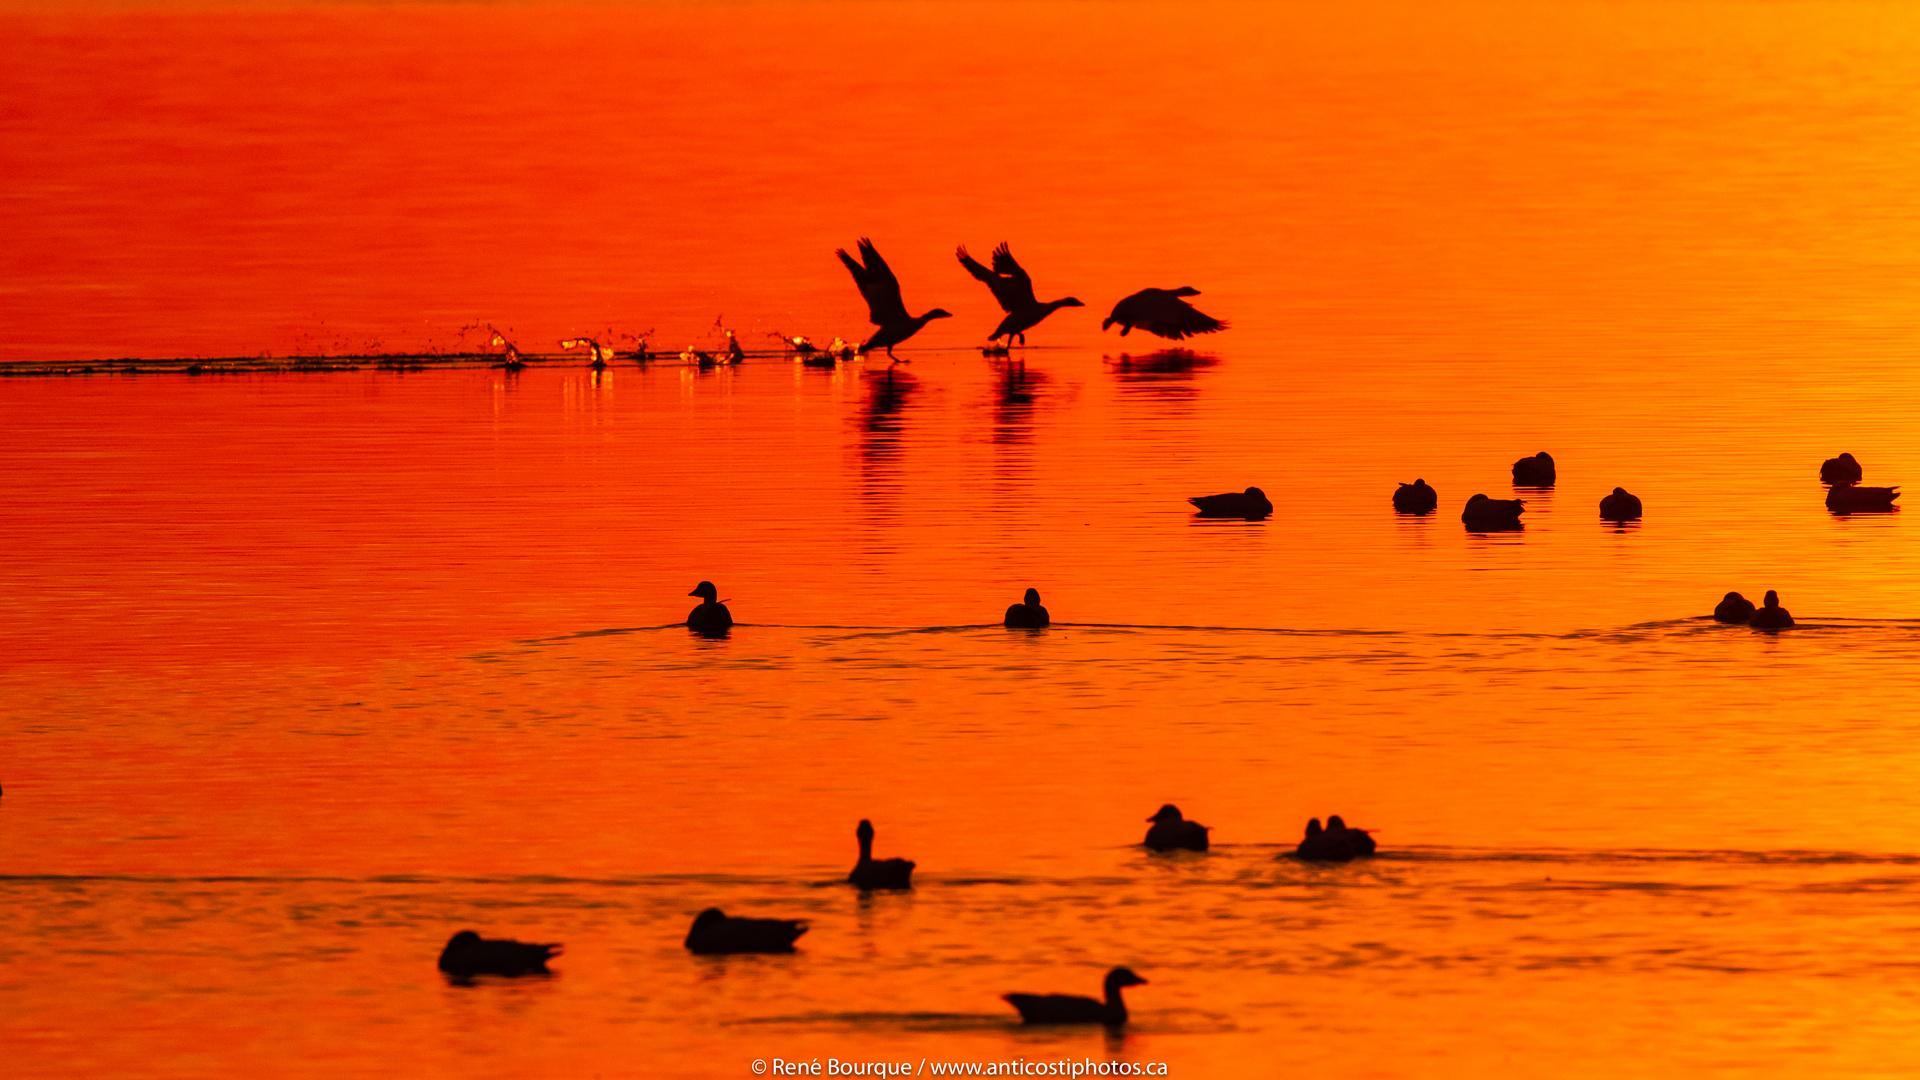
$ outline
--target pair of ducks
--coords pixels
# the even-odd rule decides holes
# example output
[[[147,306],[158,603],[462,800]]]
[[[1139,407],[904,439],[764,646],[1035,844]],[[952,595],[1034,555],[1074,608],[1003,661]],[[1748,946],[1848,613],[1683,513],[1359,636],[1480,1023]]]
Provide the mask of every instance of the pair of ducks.
[[[696,954],[773,953],[791,952],[795,941],[808,930],[807,920],[729,917],[720,908],[708,908],[697,916],[685,940],[685,947]],[[859,859],[846,880],[863,891],[912,889],[911,876],[916,864],[910,860],[899,858],[876,860],[871,856],[875,831],[870,821],[863,818],[855,829],[860,849]]]
[[[1367,831],[1348,827],[1337,814],[1329,818],[1325,829],[1318,818],[1310,819],[1303,839],[1296,848],[1293,857],[1311,861],[1345,861],[1375,853],[1376,844]],[[1152,851],[1189,850],[1203,852],[1208,851],[1210,827],[1186,819],[1174,804],[1165,804],[1147,820],[1152,823],[1143,844]]]
[[[717,589],[711,582],[702,580],[688,595],[702,598],[702,603],[689,613],[686,624],[689,630],[710,638],[725,637],[734,624],[730,611],[717,597]],[[1041,604],[1038,589],[1028,588],[1022,602],[1009,606],[1004,617],[1004,626],[1009,629],[1046,629],[1050,624],[1050,613]]]
[[[1863,469],[1850,453],[1843,453],[1836,457],[1823,462],[1820,471],[1821,482],[1831,485],[1824,502],[1830,511],[1837,514],[1868,512],[1888,512],[1898,509],[1894,504],[1899,494],[1898,487],[1871,487],[1859,486],[1863,476]]]
[[[1769,589],[1763,599],[1763,606],[1757,609],[1737,591],[1727,593],[1713,613],[1713,618],[1723,623],[1744,624],[1759,629],[1774,630],[1792,627],[1795,623],[1789,612],[1780,606],[1777,592]]]

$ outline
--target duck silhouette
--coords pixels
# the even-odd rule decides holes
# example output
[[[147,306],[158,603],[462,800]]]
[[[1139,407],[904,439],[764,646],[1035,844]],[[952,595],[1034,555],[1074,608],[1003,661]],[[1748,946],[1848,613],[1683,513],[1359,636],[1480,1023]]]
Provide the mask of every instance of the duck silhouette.
[[[1189,305],[1183,298],[1201,294],[1190,286],[1172,290],[1154,288],[1144,289],[1119,301],[1102,324],[1103,331],[1116,323],[1120,323],[1122,338],[1132,329],[1140,328],[1163,338],[1178,340],[1194,335],[1219,331],[1228,327],[1227,323],[1208,316]]]
[[[1122,997],[1122,988],[1148,982],[1126,967],[1114,967],[1104,979],[1105,1001],[1074,995],[1041,995],[1010,993],[1002,996],[1019,1012],[1024,1024],[1100,1024],[1119,1027],[1128,1021],[1128,1013]]]
[[[1050,626],[1050,617],[1046,608],[1041,605],[1040,593],[1034,588],[1027,588],[1023,602],[1009,606],[1004,617],[1004,627],[1010,629],[1044,629]]]
[[[728,634],[734,622],[729,609],[717,600],[717,590],[711,582],[702,580],[688,595],[702,598],[703,602],[689,613],[686,623],[687,629],[707,637],[720,637]]]
[[[548,974],[547,961],[563,949],[560,944],[532,944],[510,939],[487,939],[470,930],[462,930],[451,937],[439,958],[438,966],[441,971],[456,978],[467,978],[484,974],[511,976],[531,974]]]
[[[697,954],[708,955],[742,953],[776,953],[793,952],[794,941],[809,929],[806,920],[728,917],[720,908],[705,909],[695,919],[685,940],[685,948]]]
[[[860,847],[859,861],[846,879],[863,891],[902,889],[911,889],[911,875],[916,863],[899,857],[876,861],[871,857],[874,829],[869,820],[861,819],[856,831]]]
[[[1312,861],[1349,861],[1357,857],[1373,855],[1377,845],[1366,830],[1347,827],[1338,815],[1330,816],[1324,830],[1318,818],[1310,819],[1303,839],[1296,848],[1295,858]]]
[[[1777,591],[1769,590],[1763,598],[1763,606],[1754,612],[1749,621],[1749,625],[1757,629],[1772,630],[1792,627],[1796,624],[1789,612],[1780,606]]]
[[[1215,495],[1191,497],[1187,500],[1198,509],[1198,516],[1205,517],[1254,519],[1269,516],[1273,510],[1272,504],[1259,487],[1249,487],[1243,492],[1232,492]]]
[[[1825,502],[1828,509],[1835,514],[1892,512],[1898,509],[1894,504],[1899,495],[1898,487],[1868,487],[1851,484],[1836,484],[1829,488]]]
[[[1606,521],[1628,521],[1637,520],[1642,517],[1642,504],[1640,499],[1621,488],[1616,486],[1611,494],[1603,498],[1600,503],[1600,516]]]
[[[880,328],[859,348],[862,353],[883,348],[891,359],[897,360],[891,349],[918,333],[931,319],[951,317],[951,313],[937,307],[918,317],[908,315],[896,276],[869,239],[862,237],[857,246],[862,258],[858,262],[843,249],[836,249],[836,254],[850,272],[869,307],[870,321]]]
[[[1822,463],[1820,470],[1820,478],[1822,482],[1832,484],[1857,483],[1863,479],[1863,469],[1851,453],[1843,453],[1834,458],[1828,459]]]
[[[993,251],[991,268],[973,259],[962,244],[956,250],[957,258],[970,274],[987,285],[1006,314],[988,340],[1005,337],[1009,346],[1015,337],[1024,345],[1024,331],[1036,325],[1061,307],[1083,307],[1083,303],[1072,296],[1041,304],[1036,299],[1030,277],[1012,256],[1008,245],[1003,242]]]
[[[1713,611],[1713,618],[1720,622],[1734,624],[1748,624],[1755,611],[1755,606],[1736,591],[1729,591]]]
[[[1424,514],[1437,510],[1438,499],[1436,490],[1425,483],[1424,479],[1417,478],[1412,484],[1400,483],[1394,493],[1392,502],[1397,512],[1408,514]]]
[[[1517,486],[1528,486],[1545,487],[1554,485],[1556,478],[1556,471],[1554,461],[1548,453],[1542,451],[1531,457],[1523,458],[1515,462],[1512,468],[1513,484]]]
[[[1184,819],[1178,808],[1172,804],[1165,804],[1153,815],[1146,820],[1153,822],[1144,839],[1144,845],[1152,851],[1190,850],[1203,852],[1208,850],[1210,827]]]
[[[1513,530],[1522,528],[1520,516],[1524,511],[1524,500],[1517,499],[1505,500],[1492,499],[1483,494],[1475,494],[1467,503],[1460,518],[1470,531],[1479,532]]]

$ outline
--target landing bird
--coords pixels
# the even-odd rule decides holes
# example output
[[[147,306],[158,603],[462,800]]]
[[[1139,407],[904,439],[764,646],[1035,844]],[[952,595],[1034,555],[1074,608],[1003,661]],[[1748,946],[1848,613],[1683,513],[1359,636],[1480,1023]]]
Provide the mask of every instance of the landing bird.
[[[1183,818],[1178,808],[1171,804],[1164,804],[1148,821],[1153,822],[1145,837],[1144,845],[1155,852],[1181,849],[1204,852],[1208,850],[1210,827]]]
[[[964,245],[956,247],[957,258],[970,274],[987,285],[1007,315],[989,337],[989,342],[1004,336],[1010,345],[1016,335],[1024,346],[1024,331],[1033,327],[1061,307],[1083,307],[1083,303],[1072,296],[1042,304],[1036,300],[1030,277],[1012,256],[1008,245],[1003,242],[993,252],[991,269],[970,257]]]
[[[891,359],[896,359],[891,347],[910,338],[934,318],[951,317],[951,313],[937,307],[918,317],[908,316],[896,276],[868,238],[862,238],[857,244],[862,259],[857,262],[843,249],[836,249],[836,254],[850,272],[869,307],[871,321],[879,328],[860,348],[861,353],[884,348]]]
[[[743,953],[792,953],[794,942],[809,929],[806,920],[730,917],[718,908],[710,908],[701,912],[695,919],[685,940],[685,947],[694,953],[705,955]]]
[[[1192,335],[1215,332],[1227,328],[1227,323],[1208,316],[1186,303],[1183,297],[1200,295],[1199,291],[1190,286],[1172,290],[1152,288],[1142,290],[1118,302],[1102,325],[1103,331],[1115,323],[1122,324],[1121,336],[1125,337],[1131,329],[1139,328],[1167,339],[1180,340]]]
[[[1438,502],[1437,491],[1425,483],[1424,479],[1417,478],[1412,484],[1399,484],[1391,500],[1397,512],[1409,514],[1422,514],[1429,513],[1437,509]]]
[[[482,974],[513,976],[528,974],[549,974],[546,961],[561,951],[561,945],[524,943],[510,939],[485,939],[472,930],[464,930],[453,935],[440,956],[438,966],[441,971],[457,978],[467,978]]]
[[[1128,1015],[1121,993],[1122,987],[1146,984],[1146,980],[1125,967],[1116,967],[1109,972],[1104,980],[1105,1002],[1075,995],[1039,995],[1011,993],[1002,996],[1020,1013],[1024,1024],[1103,1024],[1109,1026],[1119,1026],[1126,1023]]]
[[[916,865],[913,861],[900,858],[873,860],[871,853],[875,831],[870,821],[862,819],[855,832],[860,846],[860,856],[855,868],[848,874],[848,881],[863,891],[882,889],[911,889],[911,873]]]

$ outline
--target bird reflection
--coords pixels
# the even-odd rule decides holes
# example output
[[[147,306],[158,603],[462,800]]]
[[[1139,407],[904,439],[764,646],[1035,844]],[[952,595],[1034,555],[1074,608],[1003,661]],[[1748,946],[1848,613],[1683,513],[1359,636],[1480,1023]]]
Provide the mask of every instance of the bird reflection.
[[[1123,353],[1116,359],[1109,357],[1108,361],[1116,377],[1123,382],[1177,381],[1191,379],[1197,373],[1217,365],[1220,361],[1216,355],[1199,353],[1186,349],[1165,349],[1138,356]]]
[[[1045,373],[1028,370],[1024,361],[1009,361],[995,366],[998,370],[994,416],[994,442],[1003,444],[1028,441],[1033,435],[1032,419],[1039,389],[1048,381]]]
[[[900,455],[903,426],[902,417],[918,385],[912,376],[901,370],[890,367],[867,375],[867,402],[858,419],[863,435],[861,453],[868,461],[888,461]]]

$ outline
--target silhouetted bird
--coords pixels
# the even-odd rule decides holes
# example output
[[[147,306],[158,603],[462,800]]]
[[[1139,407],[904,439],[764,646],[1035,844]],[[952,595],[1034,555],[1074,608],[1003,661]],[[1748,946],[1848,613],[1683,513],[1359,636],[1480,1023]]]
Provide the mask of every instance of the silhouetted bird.
[[[562,945],[524,943],[510,939],[485,939],[472,930],[463,930],[452,936],[439,958],[438,968],[449,975],[461,978],[484,974],[511,976],[549,973],[546,962],[561,951]]]
[[[1004,623],[1005,628],[1014,629],[1046,629],[1050,624],[1050,617],[1046,608],[1041,605],[1040,595],[1036,589],[1030,588],[1026,590],[1024,602],[1010,605],[1005,614]]]
[[[989,341],[1005,336],[1010,344],[1016,335],[1024,346],[1024,331],[1033,327],[1059,308],[1085,306],[1078,299],[1069,297],[1045,303],[1037,302],[1029,275],[1014,259],[1007,244],[1003,242],[993,252],[991,269],[970,257],[963,244],[956,249],[957,258],[970,273],[989,287],[999,304],[1007,314],[989,337]]]
[[[1755,611],[1754,605],[1735,590],[1727,593],[1716,607],[1713,614],[1714,619],[1726,623],[1745,624],[1749,622]]]
[[[516,372],[524,369],[526,365],[522,355],[514,344],[507,339],[489,324],[488,328],[491,334],[490,345],[502,346],[504,353],[504,360],[500,367],[510,372]]]
[[[1294,853],[1297,858],[1314,861],[1349,861],[1354,858],[1374,854],[1377,845],[1366,830],[1347,827],[1338,815],[1329,818],[1327,827],[1323,829],[1317,817],[1309,820],[1304,837]]]
[[[1438,501],[1437,492],[1422,479],[1417,479],[1411,484],[1400,483],[1393,496],[1393,505],[1398,512],[1413,514],[1429,513],[1437,509]]]
[[[857,242],[862,261],[857,262],[842,249],[836,249],[836,254],[849,270],[869,307],[870,319],[879,329],[861,347],[862,353],[885,348],[890,358],[896,359],[891,347],[910,338],[932,319],[952,316],[938,307],[918,317],[908,316],[896,276],[868,238]]]
[[[1243,492],[1194,497],[1187,500],[1198,509],[1199,517],[1227,517],[1252,519],[1269,516],[1274,508],[1261,489],[1257,487],[1249,487]]]
[[[710,581],[702,581],[688,595],[702,598],[703,602],[689,613],[686,624],[691,631],[710,637],[724,636],[729,632],[733,622],[729,609],[717,599],[717,590]]]
[[[727,355],[729,364],[739,364],[745,359],[745,353],[732,330],[723,330],[724,334],[727,340]]]
[[[1556,471],[1554,461],[1548,453],[1543,451],[1531,457],[1521,459],[1515,462],[1512,468],[1513,484],[1517,486],[1534,486],[1543,487],[1555,485]]]
[[[1521,529],[1520,515],[1524,512],[1524,499],[1496,500],[1477,493],[1466,503],[1461,519],[1469,530],[1479,532]]]
[[[1144,845],[1154,851],[1184,850],[1207,851],[1209,846],[1208,834],[1211,828],[1193,821],[1185,820],[1178,808],[1171,804],[1165,804],[1147,820],[1154,823],[1149,829],[1144,840]]]
[[[685,947],[696,954],[769,953],[793,952],[794,941],[809,929],[806,920],[728,917],[720,908],[708,908],[696,917],[685,940]]]
[[[603,347],[594,339],[581,337],[563,340],[559,342],[562,349],[569,351],[581,347],[590,348],[591,360],[589,367],[597,371],[604,371],[608,366],[607,359],[612,355],[611,351]]]
[[[1834,484],[1857,483],[1863,479],[1863,470],[1851,454],[1842,452],[1837,458],[1828,459],[1822,463],[1820,470],[1820,478],[1822,482]]]
[[[1849,484],[1836,484],[1829,489],[1825,502],[1828,509],[1834,513],[1887,512],[1897,509],[1893,502],[1899,497],[1898,487],[1868,487]]]
[[[856,831],[860,847],[859,861],[848,876],[848,881],[864,891],[887,889],[911,889],[911,872],[916,865],[913,861],[900,858],[873,860],[871,855],[874,830],[869,820],[862,819]]]
[[[1125,967],[1116,967],[1107,974],[1104,981],[1105,1001],[1073,995],[1039,995],[1011,993],[1002,996],[1019,1012],[1025,1024],[1100,1024],[1118,1026],[1126,1023],[1128,1015],[1121,993],[1123,987],[1145,984],[1146,980]]]
[[[1622,488],[1616,487],[1611,495],[1604,497],[1600,503],[1600,515],[1603,519],[1611,521],[1626,521],[1637,520],[1642,517],[1642,504],[1640,499],[1627,492]]]
[[[1776,591],[1768,590],[1763,599],[1763,606],[1754,612],[1749,621],[1750,626],[1760,629],[1776,629],[1792,627],[1795,623],[1790,613],[1779,605],[1779,598]]]
[[[1199,291],[1189,286],[1173,290],[1151,288],[1142,290],[1119,301],[1102,324],[1103,331],[1115,323],[1121,324],[1123,338],[1131,329],[1139,328],[1167,339],[1180,340],[1192,335],[1215,332],[1227,328],[1229,324],[1201,313],[1186,302],[1183,297],[1200,295]]]

